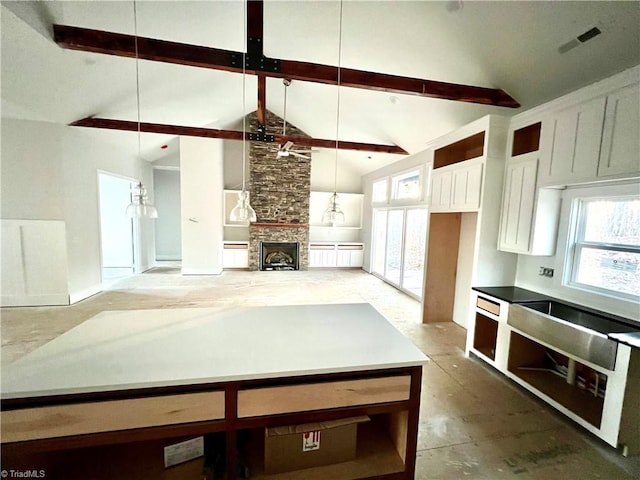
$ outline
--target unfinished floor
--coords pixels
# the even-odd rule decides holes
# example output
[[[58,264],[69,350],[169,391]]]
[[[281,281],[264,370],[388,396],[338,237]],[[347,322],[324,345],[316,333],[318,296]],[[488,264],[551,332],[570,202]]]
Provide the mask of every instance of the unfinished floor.
[[[464,356],[465,330],[454,323],[421,324],[420,303],[361,270],[322,270],[306,272],[267,272],[225,271],[221,276],[202,276],[182,277],[177,267],[162,267],[114,282],[102,293],[69,307],[35,307],[5,308],[1,309],[2,363],[8,364],[102,311],[168,308],[194,308],[216,306],[247,306],[369,302],[432,359],[424,369],[419,431],[416,479],[596,479],[619,480],[640,478],[640,457],[626,458],[562,416],[519,387],[477,361]]]

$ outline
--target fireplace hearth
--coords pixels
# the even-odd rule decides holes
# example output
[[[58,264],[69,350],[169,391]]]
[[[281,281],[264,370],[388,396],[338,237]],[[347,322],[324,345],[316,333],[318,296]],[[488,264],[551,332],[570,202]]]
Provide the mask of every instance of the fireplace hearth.
[[[299,270],[299,243],[295,242],[260,242],[260,270],[266,271],[281,270]]]

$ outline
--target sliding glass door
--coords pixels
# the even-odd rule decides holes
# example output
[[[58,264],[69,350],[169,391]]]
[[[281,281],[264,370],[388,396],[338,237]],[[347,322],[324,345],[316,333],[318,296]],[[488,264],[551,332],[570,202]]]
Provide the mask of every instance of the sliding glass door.
[[[401,289],[419,298],[422,297],[425,249],[428,212],[426,208],[398,208],[396,209],[374,209],[373,234],[372,269],[374,273]]]

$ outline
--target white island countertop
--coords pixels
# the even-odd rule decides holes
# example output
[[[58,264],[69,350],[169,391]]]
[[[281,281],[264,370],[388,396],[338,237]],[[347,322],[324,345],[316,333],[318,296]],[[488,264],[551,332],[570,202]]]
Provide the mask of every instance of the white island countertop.
[[[355,304],[341,304],[231,308],[164,309],[102,312],[15,362],[2,368],[2,398],[7,399],[199,384],[381,369],[422,365],[428,361],[427,357],[368,303]]]

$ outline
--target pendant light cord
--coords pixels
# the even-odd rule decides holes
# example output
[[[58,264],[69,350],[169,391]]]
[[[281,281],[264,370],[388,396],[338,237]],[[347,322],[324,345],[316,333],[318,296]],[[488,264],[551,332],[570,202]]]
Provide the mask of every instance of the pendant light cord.
[[[141,132],[140,109],[140,91],[139,70],[138,59],[139,55],[138,46],[137,21],[137,5],[135,0],[133,1],[134,19],[134,36],[135,58],[136,84],[137,122],[137,130],[138,136],[137,140],[138,146],[138,156],[140,160],[141,154]]]
[[[248,48],[246,44],[242,55],[243,67],[242,97],[242,127],[243,131],[242,150],[242,191],[245,192],[246,152],[246,117],[245,113],[246,105],[245,93],[246,77],[246,52]],[[244,2],[244,33],[245,43],[247,40],[247,2]]]
[[[335,146],[336,144],[334,177],[334,193],[337,193],[337,181],[338,159],[339,130],[340,114],[340,95],[341,73],[341,56],[342,34],[343,6],[343,2],[341,0],[340,4],[339,27],[339,47],[338,56],[337,79],[337,109],[336,132],[336,139]]]

